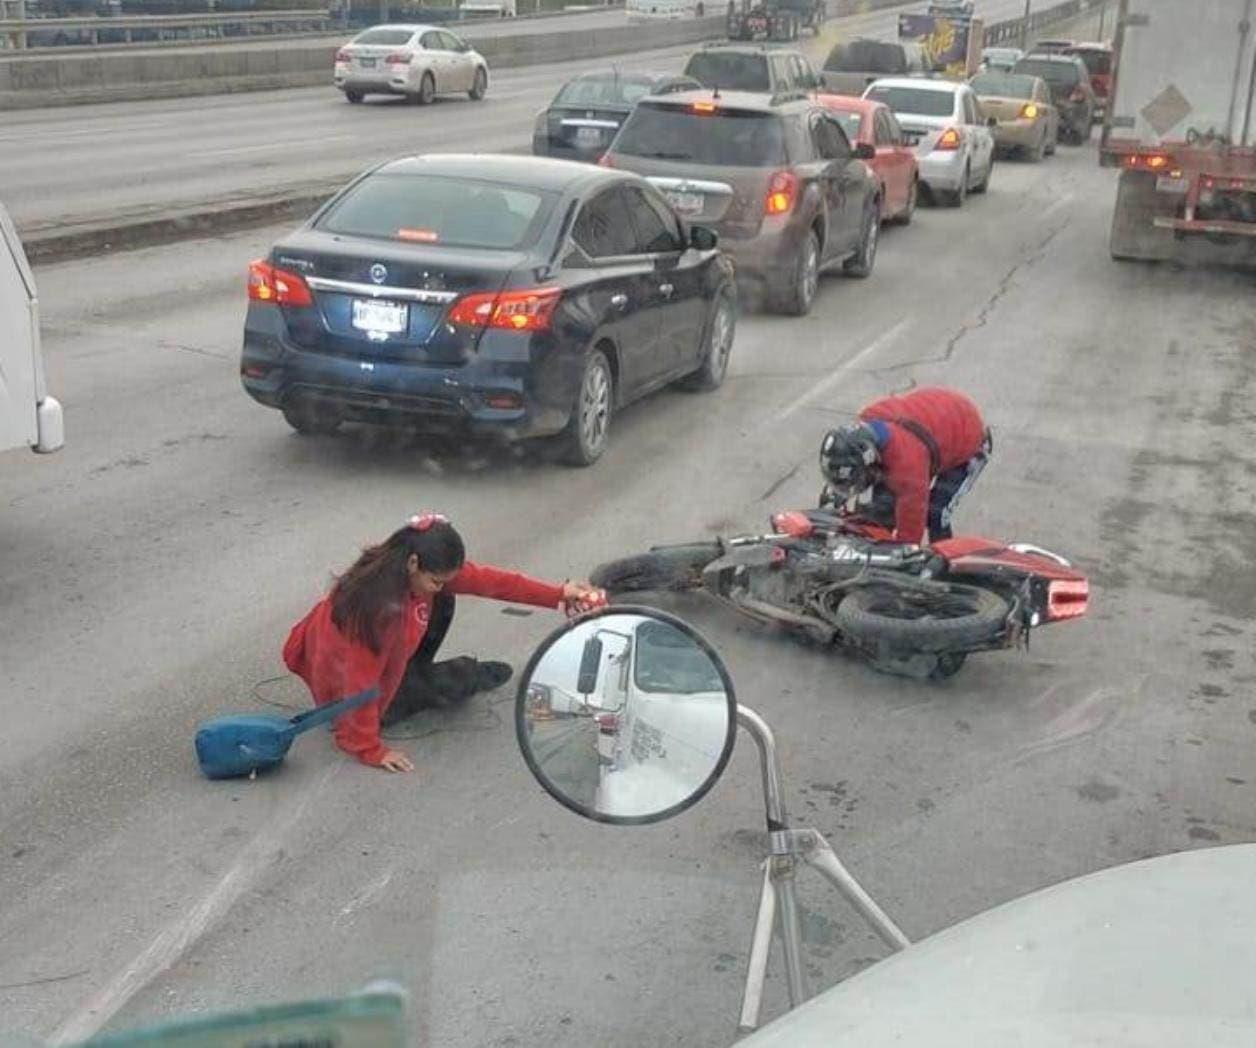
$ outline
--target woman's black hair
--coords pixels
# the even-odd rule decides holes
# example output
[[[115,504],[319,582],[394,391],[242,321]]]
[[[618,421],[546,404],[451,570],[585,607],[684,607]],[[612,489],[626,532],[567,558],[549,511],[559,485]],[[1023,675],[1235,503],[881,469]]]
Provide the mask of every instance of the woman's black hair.
[[[380,650],[382,635],[392,617],[398,614],[405,605],[410,586],[407,565],[410,555],[416,556],[420,570],[440,574],[454,572],[461,568],[465,560],[464,544],[456,529],[445,520],[437,518],[420,527],[408,525],[399,529],[381,544],[364,549],[357,561],[337,579],[331,594],[333,623],[351,640],[365,645],[377,655]]]

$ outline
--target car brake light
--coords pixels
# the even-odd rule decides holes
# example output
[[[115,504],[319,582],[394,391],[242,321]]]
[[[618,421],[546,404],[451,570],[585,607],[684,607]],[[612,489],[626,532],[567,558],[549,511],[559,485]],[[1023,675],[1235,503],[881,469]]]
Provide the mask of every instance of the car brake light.
[[[960,133],[957,128],[951,127],[945,130],[936,142],[934,149],[944,151],[951,151],[959,149],[962,141]]]
[[[790,171],[777,171],[772,177],[769,183],[765,204],[765,210],[768,215],[776,215],[785,214],[791,211],[794,205],[797,194],[798,182],[797,177]]]
[[[407,65],[411,63],[412,57],[409,53],[394,53],[386,56],[384,60],[386,65]]]
[[[1033,103],[1027,103],[1022,108],[1020,112],[1020,117],[1026,119],[1035,119],[1039,114],[1039,109],[1037,105]]]
[[[489,327],[517,331],[543,331],[549,329],[551,318],[561,296],[561,288],[540,288],[496,293],[477,293],[464,296],[454,305],[448,317],[449,323],[468,327],[481,328]]]
[[[1078,580],[1050,580],[1048,588],[1048,596],[1047,617],[1048,621],[1057,621],[1084,616],[1088,608],[1089,585],[1086,579]]]
[[[313,305],[313,300],[309,287],[300,275],[275,267],[260,259],[250,264],[248,279],[248,296],[250,300],[283,306],[304,307]]]
[[[340,50],[336,53],[334,61],[337,63],[348,63],[351,59],[351,53],[346,50]]]

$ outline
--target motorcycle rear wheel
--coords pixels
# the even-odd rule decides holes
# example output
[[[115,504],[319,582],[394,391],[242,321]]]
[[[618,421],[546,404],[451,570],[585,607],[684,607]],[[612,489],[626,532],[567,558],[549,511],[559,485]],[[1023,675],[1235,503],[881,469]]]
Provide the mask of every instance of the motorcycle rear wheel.
[[[654,549],[647,553],[623,558],[600,565],[592,573],[591,580],[594,585],[605,589],[612,594],[653,591],[683,591],[699,588],[702,584],[702,572],[706,565],[721,556],[722,550],[718,543],[712,542]]]
[[[902,652],[957,652],[990,642],[1003,631],[1010,609],[1006,600],[993,592],[975,587],[948,583],[938,583],[925,587],[869,586],[855,589],[842,600],[835,613],[836,623],[845,635],[856,642],[876,648]]]

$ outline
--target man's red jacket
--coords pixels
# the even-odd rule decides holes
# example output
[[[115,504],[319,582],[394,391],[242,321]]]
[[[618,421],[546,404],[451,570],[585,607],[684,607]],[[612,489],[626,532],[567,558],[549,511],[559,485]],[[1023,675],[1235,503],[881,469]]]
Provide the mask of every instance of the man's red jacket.
[[[427,632],[433,600],[411,596],[382,634],[379,654],[345,636],[332,620],[332,602],[329,594],[293,627],[282,651],[288,669],[306,682],[317,705],[323,705],[377,685],[380,698],[336,719],[333,733],[340,748],[368,764],[379,765],[388,749],[380,740],[380,717],[393,700],[408,664]],[[562,599],[562,588],[519,574],[468,561],[445,587],[445,592],[478,596],[557,609]]]
[[[945,388],[923,388],[900,396],[889,396],[867,405],[860,413],[861,420],[879,420],[888,423],[889,441],[880,449],[885,485],[895,497],[895,538],[900,542],[921,543],[926,533],[930,490],[935,474],[932,469],[930,449],[920,437],[896,421],[907,419],[919,424],[931,435],[937,446],[939,459],[937,472],[943,472],[964,464],[978,454],[985,440],[986,426],[975,403],[963,393]]]

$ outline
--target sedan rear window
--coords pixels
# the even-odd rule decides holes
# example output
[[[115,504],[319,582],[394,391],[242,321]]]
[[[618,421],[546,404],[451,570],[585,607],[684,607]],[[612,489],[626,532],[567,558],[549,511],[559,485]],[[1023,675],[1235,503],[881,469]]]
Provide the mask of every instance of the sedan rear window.
[[[409,30],[380,28],[368,30],[353,39],[352,43],[366,45],[397,46],[407,44],[414,34]]]
[[[1033,76],[1024,75],[988,73],[976,76],[970,84],[979,96],[987,96],[1011,98],[1032,98],[1035,80]]]
[[[637,107],[625,123],[613,145],[613,153],[713,166],[756,167],[784,164],[786,160],[781,118],[775,114],[730,110],[697,112],[688,107],[654,105],[643,103]]]
[[[863,118],[862,113],[829,109],[830,114],[840,123],[848,139],[853,143],[858,140]]]
[[[651,83],[614,77],[578,78],[568,82],[559,92],[554,101],[554,105],[583,106],[612,105],[631,105],[651,93]]]
[[[382,173],[369,176],[347,191],[317,223],[316,228],[330,233],[423,243],[487,249],[508,250],[524,247],[534,240],[553,204],[554,194],[536,190],[479,181],[411,174]]]
[[[766,58],[758,55],[735,53],[710,53],[698,52],[691,57],[684,71],[686,75],[691,76],[705,87],[756,92],[767,92],[771,90],[770,77]]]
[[[1017,63],[1013,70],[1014,73],[1039,77],[1054,85],[1072,85],[1080,82],[1080,75],[1076,65],[1068,61],[1057,61],[1025,59]]]
[[[897,113],[942,117],[953,115],[956,107],[956,96],[953,92],[911,88],[872,85],[864,97],[884,103]]]

